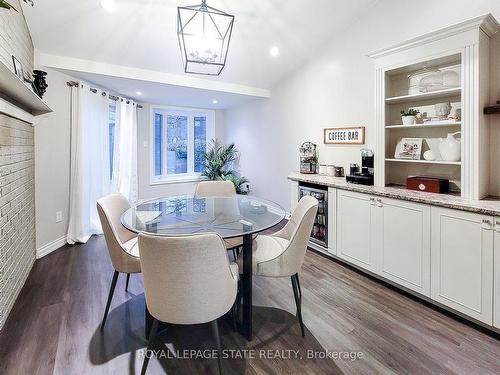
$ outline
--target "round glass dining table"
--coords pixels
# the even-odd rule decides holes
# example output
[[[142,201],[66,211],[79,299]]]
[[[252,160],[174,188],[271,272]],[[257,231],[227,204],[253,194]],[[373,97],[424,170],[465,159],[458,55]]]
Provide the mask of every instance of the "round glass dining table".
[[[248,340],[252,340],[252,248],[253,234],[264,231],[280,223],[285,218],[285,212],[281,206],[273,202],[253,196],[243,195],[236,195],[229,197],[202,197],[191,195],[164,197],[141,202],[127,210],[122,216],[121,221],[123,226],[136,233],[147,233],[165,236],[172,236],[215,232],[225,239],[237,237],[243,237],[243,268],[241,278],[242,309],[241,326],[242,333]],[[146,334],[150,325],[149,315],[146,309]]]

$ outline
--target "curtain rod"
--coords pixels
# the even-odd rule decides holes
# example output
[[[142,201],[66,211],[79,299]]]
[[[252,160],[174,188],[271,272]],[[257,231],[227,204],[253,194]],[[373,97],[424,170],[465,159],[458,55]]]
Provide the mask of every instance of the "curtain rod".
[[[102,95],[104,96],[108,95],[109,99],[116,101],[120,100],[123,101],[124,99],[117,96],[110,94],[106,94],[103,90]],[[72,81],[68,81],[67,84],[68,86],[73,87],[79,87],[80,84],[78,82]],[[98,89],[93,88],[89,88],[91,92],[96,93],[97,93]],[[137,104],[136,103],[136,107],[141,109],[144,106]],[[128,103],[129,103],[128,99],[127,102]]]

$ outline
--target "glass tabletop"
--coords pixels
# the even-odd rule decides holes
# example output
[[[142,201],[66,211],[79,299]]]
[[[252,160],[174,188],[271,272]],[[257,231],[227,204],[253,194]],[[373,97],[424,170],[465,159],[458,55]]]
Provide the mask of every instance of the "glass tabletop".
[[[282,221],[285,216],[285,212],[281,206],[273,202],[252,196],[244,195],[237,195],[230,197],[199,197],[191,195],[183,195],[154,199],[139,203],[125,212],[122,216],[121,221],[126,228],[137,233],[142,232],[170,236],[211,232],[215,232],[225,239],[260,232],[270,228]]]

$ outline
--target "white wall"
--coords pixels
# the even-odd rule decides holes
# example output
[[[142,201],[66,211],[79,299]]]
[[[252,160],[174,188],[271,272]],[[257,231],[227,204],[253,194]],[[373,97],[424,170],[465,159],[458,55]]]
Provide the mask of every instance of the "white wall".
[[[47,79],[48,87],[44,99],[54,112],[41,118],[39,123],[35,127],[35,194],[36,216],[36,245],[38,250],[54,241],[58,244],[63,243],[66,235],[68,223],[69,197],[70,149],[70,117],[71,89],[65,83],[75,79],[67,75],[51,69],[41,68],[48,72]],[[56,223],[56,211],[62,211],[62,222]]]
[[[368,52],[394,44],[488,12],[500,20],[500,0],[459,1],[455,0],[432,1],[386,0],[379,3],[369,14],[362,17],[341,33],[332,36],[332,41],[316,56],[311,56],[311,61],[272,89],[270,99],[257,101],[226,111],[226,141],[234,141],[240,150],[242,171],[250,180],[254,194],[279,202],[285,209],[290,209],[287,175],[298,168],[298,148],[302,142],[309,140],[319,144],[320,163],[342,165],[348,171],[349,162],[360,162],[359,146],[323,145],[323,127],[363,125],[367,127],[367,138],[365,147],[374,147],[374,73],[372,60],[364,55]],[[498,88],[500,86],[500,78],[497,73]]]
[[[148,199],[163,196],[178,194],[189,194],[194,192],[196,182],[174,183],[167,183],[152,185],[150,183],[150,153],[152,152],[150,146],[150,135],[151,123],[150,110],[151,106],[148,104],[142,104],[143,108],[138,110],[138,172],[139,194],[139,199]],[[215,110],[215,137],[223,141],[224,137],[225,110]]]

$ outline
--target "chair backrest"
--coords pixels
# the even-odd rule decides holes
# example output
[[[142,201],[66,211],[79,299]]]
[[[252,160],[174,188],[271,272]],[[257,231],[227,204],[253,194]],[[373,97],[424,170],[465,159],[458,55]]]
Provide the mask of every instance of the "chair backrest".
[[[174,237],[164,237],[140,233],[139,238],[139,247],[141,267],[144,277],[144,287],[147,306],[152,316],[161,321],[176,324],[199,324],[208,322],[218,318],[227,312],[232,306],[236,297],[237,285],[237,275],[233,276],[231,272],[223,241],[219,235],[214,233]]]
[[[136,263],[128,253],[123,249],[122,244],[136,236],[136,234],[128,230],[122,225],[120,220],[123,213],[131,207],[128,201],[121,193],[113,193],[101,198],[97,202],[97,209],[111,260],[115,269],[120,272],[128,272],[131,261]]]
[[[225,181],[219,180],[217,181],[202,181],[197,184],[195,192],[195,195],[199,197],[228,197],[236,195],[235,185],[230,181]]]
[[[298,203],[285,227],[275,235],[290,241],[289,244],[280,256],[269,261],[265,262],[259,264],[259,273],[265,274],[271,276],[290,276],[298,273],[302,265],[310,236],[317,212],[318,204],[317,199],[311,196],[304,196]]]

